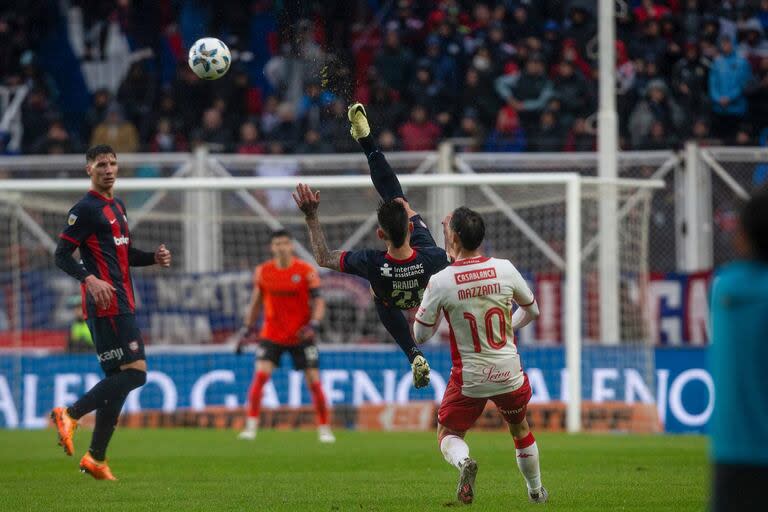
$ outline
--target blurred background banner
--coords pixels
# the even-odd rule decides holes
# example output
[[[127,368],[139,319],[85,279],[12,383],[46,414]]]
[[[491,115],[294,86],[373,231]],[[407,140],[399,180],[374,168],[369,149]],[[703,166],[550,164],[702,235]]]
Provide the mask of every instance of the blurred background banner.
[[[584,365],[593,369],[586,377],[590,384],[583,390],[583,399],[594,406],[592,414],[600,414],[599,404],[616,403],[628,405],[655,404],[660,422],[667,432],[706,432],[714,400],[712,381],[707,369],[705,348],[656,349],[656,385],[643,377],[644,368],[610,366],[616,359],[616,347],[592,347],[584,352]],[[236,356],[230,352],[218,351],[167,353],[159,349],[148,352],[151,363],[146,387],[130,395],[125,407],[126,414],[155,410],[170,413],[186,410],[228,409],[236,414],[244,406],[253,368],[253,353]],[[449,376],[450,352],[443,348],[428,348],[424,351],[433,370],[430,386],[419,391],[412,387],[410,370],[402,362],[403,356],[397,349],[387,346],[327,348],[321,350],[321,378],[331,405],[343,411],[367,405],[402,404],[423,400],[439,403]],[[48,423],[47,413],[56,403],[67,403],[100,380],[100,370],[94,355],[40,355],[28,354],[19,359],[0,357],[0,426],[7,428],[44,428]],[[563,378],[564,366],[562,351],[556,348],[522,347],[521,352],[534,392],[531,404],[546,405],[563,401],[568,392]],[[266,386],[263,404],[265,408],[294,408],[311,405],[310,394],[304,385],[302,373],[282,368],[273,373],[273,381]],[[16,393],[7,376],[20,370],[22,385]]]

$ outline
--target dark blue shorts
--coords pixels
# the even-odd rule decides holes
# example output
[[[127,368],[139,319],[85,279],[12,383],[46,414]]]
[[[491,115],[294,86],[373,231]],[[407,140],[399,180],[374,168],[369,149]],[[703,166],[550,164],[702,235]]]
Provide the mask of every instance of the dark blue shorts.
[[[126,314],[108,317],[87,318],[87,323],[91,333],[99,362],[102,368],[106,372],[135,361],[145,359],[144,343],[133,314]]]

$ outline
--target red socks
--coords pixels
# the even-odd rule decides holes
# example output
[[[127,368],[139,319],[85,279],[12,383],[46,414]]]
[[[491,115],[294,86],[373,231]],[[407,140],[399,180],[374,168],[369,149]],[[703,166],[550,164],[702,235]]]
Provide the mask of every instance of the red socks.
[[[317,419],[318,425],[328,425],[329,421],[328,416],[328,409],[323,389],[320,382],[315,382],[309,387],[312,395],[312,399],[317,415]]]
[[[263,372],[257,372],[254,377],[249,393],[248,417],[253,418],[258,418],[260,413],[260,408],[264,385],[269,381],[270,375]],[[313,403],[317,414],[317,419],[318,425],[327,425],[329,422],[329,417],[328,408],[324,392],[320,382],[316,382],[310,386]]]
[[[258,418],[260,413],[260,407],[262,396],[263,387],[270,380],[270,375],[264,372],[257,372],[254,376],[252,384],[249,390],[249,396],[248,417],[254,418]]]

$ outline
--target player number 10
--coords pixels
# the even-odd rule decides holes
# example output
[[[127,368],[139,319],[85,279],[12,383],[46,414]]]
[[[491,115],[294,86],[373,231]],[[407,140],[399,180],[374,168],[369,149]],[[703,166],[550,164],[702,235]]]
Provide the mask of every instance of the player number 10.
[[[487,311],[484,318],[485,324],[486,340],[491,349],[498,350],[505,346],[507,341],[506,336],[506,319],[504,311],[501,308],[495,307]],[[472,313],[466,312],[462,315],[469,323],[473,341],[474,348],[474,352],[478,353],[481,352],[481,345],[477,319]],[[500,341],[495,340],[493,325],[494,316],[498,317]]]

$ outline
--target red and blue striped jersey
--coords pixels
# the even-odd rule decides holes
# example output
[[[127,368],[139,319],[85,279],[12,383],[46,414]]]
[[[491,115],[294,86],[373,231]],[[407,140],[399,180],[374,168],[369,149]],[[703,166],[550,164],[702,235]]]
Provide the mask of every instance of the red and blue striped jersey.
[[[94,300],[86,292],[84,283],[82,287],[83,309],[87,316],[107,317],[134,313],[135,309],[134,291],[130,271],[129,252],[131,245],[130,234],[125,206],[119,198],[110,199],[91,189],[69,212],[67,225],[59,237],[79,247],[82,264],[88,272],[105,281],[114,287],[115,291],[107,309],[97,309]]]

